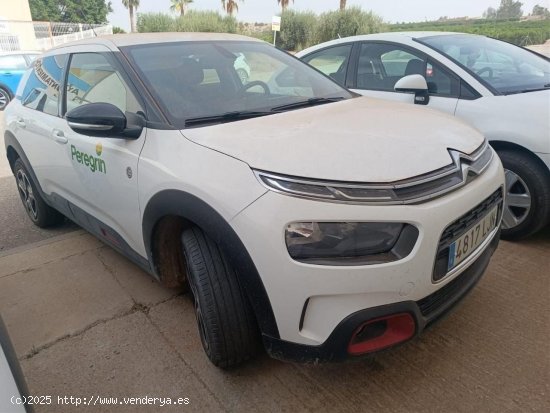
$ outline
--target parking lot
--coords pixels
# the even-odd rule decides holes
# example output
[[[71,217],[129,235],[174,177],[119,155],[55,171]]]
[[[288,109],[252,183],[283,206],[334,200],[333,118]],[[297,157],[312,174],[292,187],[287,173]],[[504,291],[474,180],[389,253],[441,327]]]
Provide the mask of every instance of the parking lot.
[[[77,410],[74,404],[58,404],[58,396],[79,397],[82,404],[94,399],[97,405],[84,407],[98,412],[175,411],[258,411],[473,412],[527,412],[548,411],[550,403],[550,227],[525,242],[515,243],[502,242],[484,278],[457,309],[419,338],[398,348],[359,362],[315,366],[290,364],[270,359],[264,355],[233,371],[222,371],[212,366],[203,352],[196,327],[191,300],[187,294],[161,287],[130,262],[86,233],[70,225],[57,232],[44,231],[26,238],[31,222],[21,222],[17,229],[23,233],[18,237],[8,230],[24,213],[20,205],[10,201],[17,197],[15,183],[9,184],[9,170],[3,155],[0,161],[2,185],[3,226],[1,239],[13,239],[0,253],[0,311],[8,327],[32,395],[52,395],[53,404],[35,407],[37,412],[69,412]],[[189,404],[184,406],[157,406],[100,405],[104,398],[145,397],[189,398]]]

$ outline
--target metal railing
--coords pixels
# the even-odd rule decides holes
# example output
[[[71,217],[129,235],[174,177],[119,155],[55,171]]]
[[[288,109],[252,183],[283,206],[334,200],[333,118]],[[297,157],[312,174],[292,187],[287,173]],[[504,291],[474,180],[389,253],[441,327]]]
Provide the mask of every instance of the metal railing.
[[[63,23],[65,22],[40,22],[18,21],[0,20],[0,51],[29,50],[38,50],[43,51],[62,44],[76,40],[94,37],[113,33],[112,26],[107,24]]]

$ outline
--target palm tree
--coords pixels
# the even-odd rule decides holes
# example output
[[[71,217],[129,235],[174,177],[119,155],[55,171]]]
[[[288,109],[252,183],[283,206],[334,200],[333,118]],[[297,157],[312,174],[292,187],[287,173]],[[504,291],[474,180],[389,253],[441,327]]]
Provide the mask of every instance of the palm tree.
[[[131,32],[136,32],[136,28],[134,16],[134,10],[136,10],[139,6],[139,0],[122,0],[122,4],[129,10],[129,13],[131,25]]]
[[[277,0],[278,2],[278,4],[280,4],[282,8],[283,13],[288,6],[289,6],[290,0]],[[292,0],[293,2],[294,4],[294,0]]]
[[[232,15],[236,10],[238,13],[238,5],[236,0],[221,0],[222,6],[223,9],[230,15]],[[245,0],[240,0],[243,1]]]
[[[171,4],[170,9],[172,11],[179,12],[180,16],[184,16],[186,11],[187,7],[188,4],[193,3],[193,0],[171,0]]]
[[[346,7],[347,0],[340,0],[340,10],[344,10]]]

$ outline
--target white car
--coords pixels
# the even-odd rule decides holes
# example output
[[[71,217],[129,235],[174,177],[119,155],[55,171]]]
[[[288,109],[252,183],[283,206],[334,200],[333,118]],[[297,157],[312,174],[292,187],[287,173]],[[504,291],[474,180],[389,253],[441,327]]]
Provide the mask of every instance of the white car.
[[[67,216],[122,253],[167,286],[189,283],[204,350],[215,366],[231,367],[252,356],[260,339],[272,357],[302,361],[340,360],[380,350],[413,338],[458,301],[480,279],[498,243],[503,199],[504,174],[500,161],[481,134],[450,116],[404,104],[357,97],[299,60],[260,41],[236,35],[182,33],[125,35],[90,39],[57,47],[37,60],[5,112],[7,155],[29,218],[39,226],[54,225]],[[272,93],[265,80],[283,69],[287,93]],[[242,53],[250,64],[250,79],[243,85],[233,63]]]
[[[30,413],[34,411],[32,407],[34,399],[29,395],[26,383],[15,352],[11,342],[6,328],[0,316],[0,412],[21,413]]]
[[[522,239],[550,223],[550,63],[547,58],[529,50],[487,37],[466,34],[429,32],[387,33],[344,38],[321,44],[299,52],[297,56],[346,87],[362,95],[423,105],[452,114],[478,129],[489,141],[502,159],[506,175],[506,196],[502,236],[507,239]]]

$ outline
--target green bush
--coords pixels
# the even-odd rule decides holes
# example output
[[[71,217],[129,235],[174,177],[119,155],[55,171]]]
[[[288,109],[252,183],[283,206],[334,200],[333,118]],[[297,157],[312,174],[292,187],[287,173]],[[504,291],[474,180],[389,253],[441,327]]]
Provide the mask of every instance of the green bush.
[[[169,32],[175,30],[175,19],[171,16],[167,14],[163,13],[139,13],[137,20],[137,28],[138,32]]]
[[[173,17],[164,13],[142,13],[138,14],[137,26],[138,32],[171,32],[175,31],[182,32],[206,32],[237,33],[237,23],[236,19],[230,16],[221,16],[219,13],[210,11],[190,11],[184,16]]]
[[[390,31],[445,31],[460,32],[484,35],[509,42],[517,45],[524,46],[535,44],[541,44],[550,38],[550,19],[540,20],[521,21],[515,20],[499,20],[478,19],[474,20],[457,20],[415,23],[399,24],[389,26]]]
[[[327,12],[320,15],[315,37],[315,43],[319,43],[343,37],[365,34],[376,33],[382,31],[386,28],[382,18],[371,11],[364,11],[359,7],[351,7],[342,10]]]
[[[297,11],[287,9],[282,14],[282,24],[281,31],[278,35],[276,45],[286,50],[300,50],[313,44],[317,22],[317,16],[312,12],[295,12]]]
[[[205,32],[228,33],[236,33],[238,25],[236,19],[228,15],[222,17],[218,12],[210,11],[189,11],[186,15],[176,18],[175,23],[175,31],[184,32]]]

